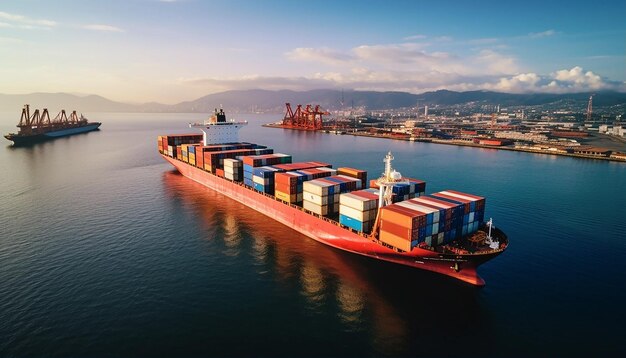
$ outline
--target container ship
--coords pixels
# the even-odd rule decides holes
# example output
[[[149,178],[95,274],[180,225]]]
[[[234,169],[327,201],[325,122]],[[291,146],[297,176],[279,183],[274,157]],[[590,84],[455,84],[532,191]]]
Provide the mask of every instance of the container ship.
[[[47,108],[40,113],[37,108],[31,116],[28,103],[22,110],[22,114],[18,126],[18,133],[12,133],[5,135],[6,139],[13,141],[15,145],[31,144],[56,138],[97,130],[101,124],[100,122],[89,122],[82,114],[78,116],[75,110],[68,117],[64,109],[56,117],[51,120]]]
[[[202,123],[188,124],[192,128],[200,129],[202,133],[166,135],[158,136],[157,141],[159,154],[186,177],[223,194],[315,240],[338,249],[380,260],[444,274],[480,287],[486,283],[477,273],[477,267],[505,251],[508,245],[508,237],[489,220],[485,222],[485,198],[453,190],[446,190],[426,195],[426,182],[416,179],[404,177],[392,167],[393,154],[387,153],[384,159],[384,172],[380,178],[368,181],[366,171],[354,168],[342,167],[333,169],[331,164],[320,162],[295,162],[289,154],[274,153],[273,149],[258,144],[238,141],[238,131],[248,123],[226,119],[223,110],[216,111],[214,115]]]

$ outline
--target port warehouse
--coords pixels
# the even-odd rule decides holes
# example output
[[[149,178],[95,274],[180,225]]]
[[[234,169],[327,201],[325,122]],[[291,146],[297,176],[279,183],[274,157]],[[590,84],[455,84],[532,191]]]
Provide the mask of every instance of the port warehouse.
[[[290,155],[278,153],[267,147],[251,143],[227,143],[202,146],[202,134],[178,134],[158,137],[157,141],[159,152],[220,177],[273,197],[285,203],[299,208],[315,216],[334,221],[339,225],[367,237],[375,227],[378,218],[378,240],[385,245],[401,251],[410,251],[416,247],[433,247],[449,243],[464,236],[475,233],[484,219],[485,198],[450,190],[425,195],[426,182],[409,178],[393,185],[391,200],[393,204],[382,207],[379,214],[379,193],[375,180],[368,182],[366,171],[346,167],[333,169],[331,164],[320,162],[293,162]]]

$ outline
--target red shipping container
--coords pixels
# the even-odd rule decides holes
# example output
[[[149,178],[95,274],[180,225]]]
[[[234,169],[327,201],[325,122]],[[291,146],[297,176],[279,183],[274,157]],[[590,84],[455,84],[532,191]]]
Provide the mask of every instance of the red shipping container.
[[[439,197],[447,199],[454,200],[455,202],[459,202],[463,203],[464,214],[468,214],[470,211],[470,205],[471,201],[466,199],[461,198],[448,195],[440,193],[433,193],[432,196]]]
[[[201,153],[196,153],[195,158],[196,156],[196,165],[199,169],[200,168],[204,169],[204,155]]]

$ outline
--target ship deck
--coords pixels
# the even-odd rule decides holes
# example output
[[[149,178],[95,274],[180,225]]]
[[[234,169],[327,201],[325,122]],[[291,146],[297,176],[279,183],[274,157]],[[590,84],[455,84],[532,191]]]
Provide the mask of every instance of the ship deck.
[[[450,276],[474,285],[481,286],[485,284],[483,279],[478,276],[476,269],[479,265],[493,258],[503,252],[506,247],[506,242],[497,249],[485,250],[483,246],[472,252],[454,252],[454,248],[430,247],[422,247],[418,246],[409,251],[403,251],[380,241],[373,235],[357,231],[343,225],[336,221],[309,211],[299,206],[281,200],[272,195],[255,190],[239,182],[220,177],[204,169],[193,166],[179,159],[170,157],[161,153],[164,159],[172,164],[183,175],[209,188],[217,191],[317,241],[341,250],[381,260],[431,271]]]

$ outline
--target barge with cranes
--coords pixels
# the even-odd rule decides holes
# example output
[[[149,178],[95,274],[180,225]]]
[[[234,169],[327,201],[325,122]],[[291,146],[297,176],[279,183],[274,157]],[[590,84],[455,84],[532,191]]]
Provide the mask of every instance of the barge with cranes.
[[[403,176],[392,168],[393,155],[389,152],[384,159],[385,168],[381,178],[367,182],[367,171],[351,168],[332,168],[331,164],[319,162],[293,162],[290,155],[278,153],[262,145],[238,141],[238,130],[248,123],[226,119],[224,110],[216,110],[214,115],[202,123],[188,124],[192,128],[201,130],[202,134],[179,134],[157,136],[159,154],[184,176],[237,201],[317,241],[335,248],[375,259],[440,273],[480,287],[486,283],[476,272],[478,266],[504,252],[508,245],[508,237],[490,220],[484,221],[485,198],[452,190],[448,190],[425,195],[425,182]]]
[[[19,128],[18,133],[10,133],[4,136],[7,140],[13,141],[15,145],[25,145],[71,135],[93,131],[99,129],[101,122],[89,122],[82,114],[78,116],[75,110],[68,117],[64,109],[60,111],[55,118],[51,119],[45,107],[41,113],[37,108],[31,116],[30,111],[30,107],[27,103],[22,110],[20,121],[17,126]]]

